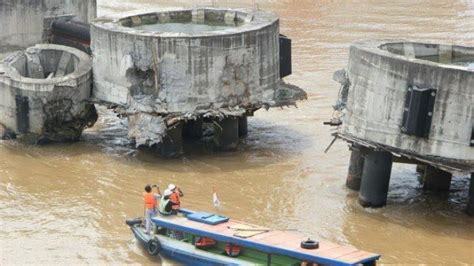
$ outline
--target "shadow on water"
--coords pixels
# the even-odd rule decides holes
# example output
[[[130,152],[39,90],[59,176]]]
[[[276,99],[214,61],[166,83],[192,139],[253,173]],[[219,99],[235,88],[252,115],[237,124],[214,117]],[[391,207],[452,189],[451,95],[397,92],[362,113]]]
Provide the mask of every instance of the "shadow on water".
[[[308,147],[312,147],[312,138],[286,125],[280,125],[272,121],[255,117],[248,117],[248,136],[240,138],[237,150],[228,152],[219,151],[214,147],[212,125],[204,130],[204,136],[198,140],[184,140],[182,157],[174,158],[164,158],[160,156],[158,151],[152,148],[136,148],[133,142],[127,136],[127,123],[126,119],[117,118],[113,112],[100,108],[98,121],[94,127],[84,131],[80,141],[69,143],[51,143],[43,145],[32,145],[14,140],[0,142],[2,146],[14,153],[26,153],[33,157],[42,157],[46,156],[57,157],[67,156],[71,158],[92,153],[104,153],[111,157],[121,161],[127,161],[132,163],[136,161],[147,164],[154,164],[166,169],[176,171],[188,171],[186,164],[194,162],[204,161],[208,164],[213,164],[222,171],[234,171],[239,169],[242,162],[249,168],[260,167],[272,162],[283,160],[295,156]],[[205,169],[193,168],[192,171],[206,171]]]

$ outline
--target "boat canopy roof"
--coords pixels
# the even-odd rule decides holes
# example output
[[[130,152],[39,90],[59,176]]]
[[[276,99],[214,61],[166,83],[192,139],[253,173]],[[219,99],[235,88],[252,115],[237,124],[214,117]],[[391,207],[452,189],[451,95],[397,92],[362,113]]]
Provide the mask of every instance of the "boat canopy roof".
[[[276,254],[286,256],[304,261],[326,264],[337,265],[352,265],[374,261],[379,259],[380,255],[360,250],[350,246],[344,246],[324,241],[319,241],[319,249],[304,249],[300,247],[300,243],[306,239],[304,236],[296,232],[291,232],[264,228],[230,219],[224,222],[213,225],[202,222],[193,221],[183,216],[163,216],[159,215],[151,219],[155,224],[161,227],[204,237],[208,237],[221,242],[226,242],[253,249],[270,254]],[[189,214],[193,212],[185,210],[184,213]]]

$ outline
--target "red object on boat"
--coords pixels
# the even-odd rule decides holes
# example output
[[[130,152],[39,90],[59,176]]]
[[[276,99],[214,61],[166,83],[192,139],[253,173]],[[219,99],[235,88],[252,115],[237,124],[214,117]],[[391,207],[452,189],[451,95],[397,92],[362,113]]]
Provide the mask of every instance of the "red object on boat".
[[[240,255],[241,249],[241,247],[237,245],[231,243],[227,243],[225,249],[227,255],[231,257],[235,257],[239,255]]]
[[[199,237],[195,243],[195,246],[199,248],[203,248],[212,247],[216,245],[218,243],[213,239],[205,237],[200,237],[200,239]]]

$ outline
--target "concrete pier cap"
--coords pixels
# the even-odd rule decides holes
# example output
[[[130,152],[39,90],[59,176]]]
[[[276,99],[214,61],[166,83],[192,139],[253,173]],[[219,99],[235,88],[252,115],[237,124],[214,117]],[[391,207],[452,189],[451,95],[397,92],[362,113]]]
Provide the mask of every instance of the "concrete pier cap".
[[[24,51],[10,55],[0,65],[0,126],[15,134],[20,134],[35,142],[62,141],[73,141],[79,139],[84,128],[93,125],[97,118],[97,114],[94,105],[88,102],[91,93],[92,71],[92,62],[88,55],[74,48],[50,44],[39,44]]]
[[[345,114],[339,136],[353,143],[358,143],[370,148],[378,147],[391,152],[395,155],[417,160],[448,171],[458,171],[469,173],[474,171],[474,48],[456,45],[437,44],[414,42],[403,40],[373,40],[358,42],[351,45],[345,84],[349,84],[348,88],[347,99],[341,99],[346,105]]]
[[[129,118],[129,136],[136,141],[137,146],[151,146],[161,142],[169,127],[182,121],[206,118],[219,120],[229,117],[239,117],[264,107],[291,105],[297,100],[306,99],[306,93],[297,87],[286,84],[280,79],[279,36],[279,18],[273,13],[259,10],[245,9],[210,8],[167,8],[118,14],[111,18],[99,18],[92,23],[91,30],[93,58],[94,84],[93,96],[95,100],[120,105],[122,114]]]

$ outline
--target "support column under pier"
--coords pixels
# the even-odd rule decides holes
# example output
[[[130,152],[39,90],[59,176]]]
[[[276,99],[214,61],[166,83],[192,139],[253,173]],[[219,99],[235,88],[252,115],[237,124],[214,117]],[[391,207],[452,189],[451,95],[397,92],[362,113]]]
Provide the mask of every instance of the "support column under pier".
[[[360,188],[363,169],[364,163],[364,158],[360,150],[360,147],[354,146],[352,149],[351,154],[348,172],[346,182],[346,187],[353,190],[358,191]]]
[[[168,128],[166,136],[163,137],[163,140],[159,147],[160,149],[160,154],[162,157],[171,158],[179,156],[182,154],[183,141],[182,140],[182,133],[183,125],[182,123],[178,123],[172,127]]]
[[[387,196],[390,178],[393,159],[391,153],[383,151],[369,151],[365,156],[362,177],[359,195],[359,203],[364,207],[372,207],[376,208],[386,205]]]
[[[14,139],[16,138],[16,134],[10,130],[6,127],[1,124],[0,125],[0,140]]]
[[[426,166],[427,165],[421,164],[417,164],[416,168],[416,172],[422,174],[425,172]]]
[[[448,172],[442,170],[429,165],[427,165],[425,169],[424,175],[423,178],[423,189],[427,190],[440,191],[448,191],[450,187],[452,176],[452,174]]]
[[[244,115],[244,116],[239,117],[238,121],[239,127],[239,135],[240,137],[247,136],[248,132],[248,125],[247,116]]]
[[[474,173],[471,173],[470,183],[468,199],[467,207],[466,211],[468,215],[473,216],[474,216]]]
[[[236,149],[239,141],[239,122],[238,118],[234,117],[227,117],[219,121],[215,121],[214,126],[214,142],[217,148],[221,150],[228,151]]]
[[[203,131],[203,121],[200,117],[199,119],[193,120],[189,120],[184,123],[183,130],[183,137],[187,139],[199,139],[202,137]]]

